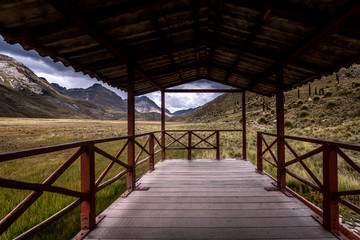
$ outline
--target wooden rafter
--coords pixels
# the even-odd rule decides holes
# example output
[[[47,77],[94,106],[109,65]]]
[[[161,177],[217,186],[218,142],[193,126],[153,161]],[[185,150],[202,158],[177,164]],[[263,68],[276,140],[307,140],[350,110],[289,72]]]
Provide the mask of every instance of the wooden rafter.
[[[255,38],[260,29],[263,25],[268,17],[271,11],[271,9],[266,9],[259,15],[253,28],[250,33],[248,38],[245,43],[243,49],[248,49],[252,44],[252,42]],[[238,54],[232,64],[231,69],[234,69],[239,63],[244,55],[245,54]],[[231,71],[228,71],[224,79],[225,84],[231,76]]]
[[[195,48],[194,55],[195,53],[195,61],[198,62],[200,61],[200,54],[199,37],[200,39],[199,30],[199,9],[198,0],[192,0],[192,9],[193,25],[194,31],[193,36]],[[197,77],[200,77],[200,68],[201,67],[197,68]]]
[[[339,26],[348,19],[355,14],[359,12],[360,8],[360,3],[356,3],[356,5],[348,6],[344,13],[335,19],[329,24],[328,24],[321,29],[317,31],[310,37],[294,49],[291,53],[284,57],[281,61],[277,62],[263,74],[263,76],[246,87],[246,90],[250,90],[257,86],[257,85],[271,76],[275,73],[276,69],[280,64],[283,68],[290,63],[290,61],[294,59],[312,47],[328,37],[337,31]]]
[[[160,46],[162,46],[162,48],[166,49],[170,48],[168,47],[173,44],[173,41],[165,37],[165,34],[163,33],[161,25],[159,21],[158,22],[158,17],[154,9],[150,8],[149,9],[149,15],[152,22],[159,36]],[[184,81],[182,74],[181,70],[180,72],[175,61],[170,51],[166,51],[168,52],[166,53],[169,59],[174,70],[175,71],[178,73],[179,77],[182,82]]]
[[[91,37],[102,45],[109,51],[122,61],[127,64],[133,61],[131,60],[117,49],[114,45],[111,40],[107,39],[105,35],[103,34],[92,25],[89,20],[85,20],[85,19],[79,11],[75,9],[74,5],[67,1],[55,0],[47,0],[51,5],[65,16],[66,16],[73,20],[78,26],[80,28]],[[148,81],[152,85],[159,90],[163,89],[159,86],[142,71],[138,65],[134,65],[135,72]]]
[[[221,16],[223,12],[224,6],[223,0],[217,0],[215,6],[215,16],[213,20],[213,35],[215,36],[214,38],[218,39],[220,34],[219,33],[221,26],[222,21]],[[207,66],[208,74],[207,74],[210,78],[211,74],[212,68],[209,64],[213,62],[214,54],[214,48],[211,48],[208,59],[208,63]]]

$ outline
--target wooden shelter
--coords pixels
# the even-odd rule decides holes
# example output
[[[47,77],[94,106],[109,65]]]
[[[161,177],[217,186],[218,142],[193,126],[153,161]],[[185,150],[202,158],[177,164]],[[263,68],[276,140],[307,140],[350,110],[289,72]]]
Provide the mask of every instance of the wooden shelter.
[[[134,120],[134,96],[160,90],[162,98],[162,134],[165,135],[165,92],[175,91],[168,88],[202,79],[205,79],[228,85],[243,93],[243,119],[245,119],[245,92],[249,91],[266,96],[276,95],[277,121],[277,165],[278,169],[277,188],[285,190],[285,150],[286,144],[284,140],[284,91],[306,83],[325,74],[331,73],[359,61],[360,53],[360,2],[355,0],[312,0],[308,1],[288,0],[267,1],[235,0],[184,0],[110,1],[88,0],[84,1],[60,0],[20,0],[18,1],[0,1],[0,33],[8,43],[19,43],[26,49],[33,49],[43,56],[49,56],[53,59],[117,88],[128,91],[128,156],[127,173],[129,190],[135,189],[134,164],[135,135]],[[330,196],[338,190],[330,184],[334,166],[328,166],[330,170],[328,177],[329,182],[323,185],[329,198],[325,201],[324,224],[328,230],[332,230],[338,227],[332,216],[336,213],[336,204]],[[91,228],[96,224],[91,199],[83,206],[89,220],[85,225]],[[334,153],[330,149],[326,156],[330,159],[334,159]],[[84,175],[84,179],[92,179],[90,172]],[[92,162],[92,157],[84,157],[84,161]],[[243,131],[247,126],[243,120]],[[246,148],[244,148],[244,158],[246,158]],[[165,145],[163,136],[161,146]],[[247,137],[244,131],[244,143]],[[259,164],[258,169],[263,170]]]

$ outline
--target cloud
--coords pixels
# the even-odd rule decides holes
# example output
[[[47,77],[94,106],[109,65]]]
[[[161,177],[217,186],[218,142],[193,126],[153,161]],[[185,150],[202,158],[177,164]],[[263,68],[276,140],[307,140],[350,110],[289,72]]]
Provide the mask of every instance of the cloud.
[[[86,88],[91,86],[95,83],[100,83],[105,87],[113,91],[123,98],[127,98],[127,93],[91,78],[90,77],[79,72],[75,72],[72,67],[66,67],[60,62],[55,62],[49,57],[42,57],[34,50],[27,51],[23,49],[21,45],[17,44],[11,45],[5,42],[0,34],[0,53],[14,58],[29,68],[37,75],[45,78],[51,83],[57,83],[62,86],[68,88]],[[198,107],[212,100],[222,94],[218,93],[166,93],[165,98],[165,107],[172,112],[179,110]],[[226,89],[230,88],[229,86],[205,80],[200,80],[194,82],[173,87],[177,89]],[[147,96],[160,106],[161,104],[161,95],[159,91],[146,94]]]
[[[169,112],[174,112],[180,110],[192,108],[196,108],[203,105],[221,95],[223,93],[165,93],[165,107],[171,111]],[[229,86],[213,82],[206,80],[200,80],[194,82],[177,86],[171,89],[229,89]],[[160,106],[161,104],[161,95],[159,91],[151,93],[145,95],[147,96]]]

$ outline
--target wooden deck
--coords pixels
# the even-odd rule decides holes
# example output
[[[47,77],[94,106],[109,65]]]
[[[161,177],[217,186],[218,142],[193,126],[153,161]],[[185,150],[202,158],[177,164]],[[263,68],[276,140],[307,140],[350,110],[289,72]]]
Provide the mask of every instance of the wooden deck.
[[[337,239],[327,231],[311,217],[312,211],[295,198],[291,198],[278,191],[267,191],[263,188],[271,185],[271,180],[266,176],[255,173],[255,166],[248,162],[240,160],[167,160],[156,165],[156,171],[147,174],[139,181],[142,187],[149,187],[148,191],[135,191],[125,198],[120,198],[102,213],[107,216],[87,235],[86,239],[225,239]]]

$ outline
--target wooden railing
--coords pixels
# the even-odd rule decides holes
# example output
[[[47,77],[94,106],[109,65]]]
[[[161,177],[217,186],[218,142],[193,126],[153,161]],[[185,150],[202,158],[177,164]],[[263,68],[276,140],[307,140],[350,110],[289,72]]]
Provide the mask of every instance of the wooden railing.
[[[167,130],[165,133],[167,139],[173,140],[165,144],[165,150],[187,150],[188,154],[188,160],[192,160],[192,150],[216,150],[216,159],[220,159],[220,132],[241,132],[241,130]],[[203,136],[200,135],[201,132],[206,134]],[[178,146],[174,146],[176,143]]]
[[[96,193],[113,183],[119,180],[122,176],[127,175],[127,179],[128,193],[135,189],[135,169],[140,165],[146,162],[149,162],[149,171],[154,170],[154,156],[160,152],[163,159],[167,150],[172,150],[172,146],[176,143],[180,143],[184,148],[177,148],[177,151],[183,149],[188,151],[188,159],[191,159],[191,151],[195,149],[216,149],[216,158],[220,159],[220,140],[219,136],[221,131],[240,131],[238,130],[173,130],[169,131],[157,131],[130,136],[93,140],[44,147],[5,153],[0,153],[0,163],[23,158],[45,154],[54,153],[65,150],[73,150],[71,156],[60,165],[46,180],[41,183],[33,183],[3,178],[0,175],[0,187],[22,190],[31,190],[32,192],[8,214],[0,221],[0,235],[6,231],[44,192],[50,192],[73,197],[77,199],[47,219],[21,234],[15,239],[27,239],[52,224],[77,207],[81,205],[81,232],[73,239],[81,239],[90,230],[96,225],[95,197]],[[77,191],[62,187],[52,185],[75,163],[80,158],[81,186],[81,191]],[[95,157],[100,155],[110,162],[95,180]],[[104,143],[116,142],[114,141],[122,141],[116,154],[110,154],[99,146]],[[114,165],[119,165],[124,169],[111,178],[105,181],[104,180]],[[136,144],[139,153],[135,154],[128,151],[130,145],[134,150]],[[120,157],[127,151],[127,163],[120,161]],[[188,136],[187,145],[181,143],[181,138]],[[201,137],[198,132],[205,132],[210,134],[206,137]],[[183,134],[179,139],[174,137],[174,132]],[[202,147],[198,147],[201,143],[205,143],[211,146],[206,148]],[[216,142],[214,143],[209,140],[212,136],[216,136]],[[193,143],[192,136],[197,137],[200,141]],[[166,138],[170,139],[170,143],[164,144]],[[139,143],[144,139],[144,143]],[[145,158],[141,158],[144,154]]]
[[[322,194],[322,209],[318,208],[312,203],[304,199],[305,203],[315,211],[321,217],[325,228],[335,233],[344,228],[343,226],[339,225],[339,209],[338,202],[360,215],[360,207],[349,201],[343,198],[346,196],[360,195],[360,189],[356,189],[339,191],[338,188],[339,183],[338,178],[339,174],[338,167],[338,157],[341,157],[347,165],[346,167],[351,169],[355,174],[360,174],[360,166],[343,151],[353,151],[358,154],[360,151],[360,146],[358,145],[312,139],[289,136],[285,136],[278,138],[276,134],[257,132],[257,171],[263,174],[263,161],[268,163],[278,171],[275,180],[280,181],[285,181],[280,177],[287,174],[291,176],[316,191]],[[279,143],[283,144],[287,150],[293,157],[281,163],[274,151]],[[320,168],[322,167],[322,172],[318,173],[314,173],[308,165],[310,158],[322,153]],[[313,150],[300,154],[297,152],[293,142],[299,143],[300,142],[315,146]],[[295,164],[305,170],[310,179],[303,178],[290,169]]]

